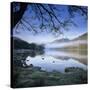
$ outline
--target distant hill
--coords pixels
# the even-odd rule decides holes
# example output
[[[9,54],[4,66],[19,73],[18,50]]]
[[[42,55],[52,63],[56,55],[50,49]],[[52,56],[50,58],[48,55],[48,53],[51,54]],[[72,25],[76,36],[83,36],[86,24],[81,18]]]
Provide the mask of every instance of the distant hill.
[[[71,40],[68,42],[66,42],[66,45],[62,47],[57,48],[59,47],[53,49],[57,50],[64,50],[65,51],[78,53],[81,54],[79,53],[84,54],[82,53],[87,54],[87,47],[88,49],[87,40],[87,33],[86,33],[82,35],[75,38],[76,39]],[[81,41],[78,41],[79,40]],[[83,42],[83,43],[82,44],[82,42]],[[83,53],[83,51],[84,51],[84,52]]]
[[[87,35],[88,37],[87,33],[84,34],[79,36],[71,40],[67,39],[69,38],[64,38],[56,40],[55,40],[52,42],[50,43],[61,43],[74,41],[81,40],[87,40]]]
[[[21,38],[14,37],[10,37],[12,38],[13,46],[14,49],[27,49],[31,48],[29,43],[25,41],[20,39]]]
[[[28,49],[26,50],[31,50],[31,52],[29,51],[30,56],[32,53],[32,55],[36,54],[40,55],[38,54],[43,54],[44,52],[44,46],[42,45],[38,45],[34,43],[30,43],[30,44],[27,42],[19,38],[15,37],[11,37],[11,39],[13,43],[12,46],[13,44],[13,49],[17,49],[15,50],[22,49],[26,49],[24,50]],[[31,53],[31,54],[30,55],[30,53]]]
[[[71,41],[67,38],[61,38],[63,39],[59,39],[52,42],[53,43],[60,43],[67,42]]]
[[[62,44],[62,45],[63,46],[59,47],[50,48],[56,51],[60,51],[61,53],[61,51],[67,53],[68,53],[72,55],[72,59],[73,58],[79,61],[84,64],[87,64],[87,59],[88,49],[88,45],[87,38],[88,34],[87,33],[83,34],[71,40],[67,39],[62,39],[56,40],[52,43],[60,44]],[[57,43],[57,42],[58,42],[59,43]],[[63,43],[63,42],[64,42],[65,43]]]
[[[81,36],[74,38],[76,39],[72,39],[75,41],[76,40],[87,40],[88,34],[86,33],[82,35],[79,35]]]

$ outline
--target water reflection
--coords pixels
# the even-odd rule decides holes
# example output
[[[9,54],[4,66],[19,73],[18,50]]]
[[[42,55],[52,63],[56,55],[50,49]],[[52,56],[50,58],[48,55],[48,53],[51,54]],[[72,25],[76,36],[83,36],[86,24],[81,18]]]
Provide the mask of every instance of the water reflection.
[[[61,59],[63,58],[59,59],[61,58],[55,58],[54,56],[58,55],[58,56],[62,55],[60,56],[68,56],[63,52],[59,52],[53,51],[52,53],[51,49],[49,52],[49,50],[45,50],[45,54],[43,55],[41,55],[33,57],[28,56],[25,61],[28,66],[31,64],[33,64],[33,66],[36,66],[41,67],[42,70],[50,71],[54,71],[55,69],[55,71],[64,72],[65,68],[70,67],[76,67],[83,68],[85,71],[87,68],[87,66],[81,63],[77,60],[69,57],[65,58]]]
[[[83,59],[81,60],[85,59],[83,60],[87,59],[87,55],[83,55],[78,52],[79,53],[73,52],[71,52],[67,51],[69,52],[65,51],[60,51],[59,49],[59,51],[51,49],[45,49],[45,54],[50,56],[54,56],[53,57],[66,60],[70,58],[79,59],[77,60]],[[83,61],[82,62],[83,64]]]

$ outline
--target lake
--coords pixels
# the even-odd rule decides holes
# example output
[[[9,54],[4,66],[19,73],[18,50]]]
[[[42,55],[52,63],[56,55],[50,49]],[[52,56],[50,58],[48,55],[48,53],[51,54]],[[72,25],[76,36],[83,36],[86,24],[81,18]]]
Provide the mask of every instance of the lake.
[[[84,63],[78,62],[80,61],[73,57],[75,56],[72,52],[71,54],[67,52],[54,50],[46,48],[45,51],[46,52],[42,55],[38,55],[34,57],[27,56],[25,62],[28,67],[30,64],[34,64],[32,65],[36,67],[41,67],[41,69],[49,72],[54,71],[58,71],[64,73],[65,72],[65,68],[70,67],[77,67],[81,68],[85,70],[87,69],[87,65],[83,64]],[[80,55],[76,56],[79,57],[79,56]],[[84,58],[83,55],[82,58]]]

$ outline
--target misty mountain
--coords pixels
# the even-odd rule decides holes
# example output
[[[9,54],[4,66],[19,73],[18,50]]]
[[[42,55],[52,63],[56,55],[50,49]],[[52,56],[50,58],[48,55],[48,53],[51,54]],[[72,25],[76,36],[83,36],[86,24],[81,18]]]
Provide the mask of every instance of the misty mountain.
[[[61,39],[55,40],[51,43],[59,43],[67,42],[71,41],[67,38],[63,38]]]
[[[73,40],[73,41],[78,40],[86,40],[88,36],[87,32],[86,34],[85,32],[84,34],[79,36],[74,39]]]
[[[30,44],[27,42],[21,39],[16,37],[12,37],[13,47],[15,49],[27,49],[31,48]]]
[[[79,36],[72,40],[70,40],[70,41],[65,43],[63,47],[59,47],[54,49],[57,50],[61,50],[70,51],[74,51],[81,52],[82,54],[82,50],[86,51],[85,53],[87,53],[87,47],[88,47],[87,42],[87,33],[84,34]]]
[[[87,33],[84,34],[79,36],[71,40],[67,39],[69,38],[64,38],[56,40],[55,40],[51,43],[59,43],[70,42],[80,40],[86,40],[87,38]]]
[[[30,43],[30,44],[27,42],[19,38],[15,37],[11,37],[12,42],[13,44],[13,48],[16,49],[26,49],[37,50],[45,48],[41,45],[38,45],[34,43]]]

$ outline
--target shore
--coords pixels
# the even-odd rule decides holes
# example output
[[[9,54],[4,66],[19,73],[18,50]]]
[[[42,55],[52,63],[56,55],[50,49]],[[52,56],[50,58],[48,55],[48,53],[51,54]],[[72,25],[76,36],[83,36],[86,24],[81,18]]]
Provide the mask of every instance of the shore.
[[[30,67],[14,67],[13,74],[13,86],[14,88],[27,87],[36,87],[45,86],[49,86],[64,85],[79,84],[86,84],[87,82],[87,71],[83,70],[84,69],[71,67],[65,69],[65,73],[63,73],[55,71],[51,72],[47,72],[40,69],[42,68],[38,67],[28,66]]]

